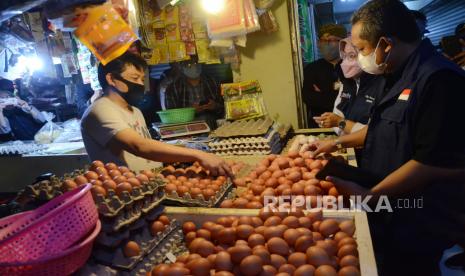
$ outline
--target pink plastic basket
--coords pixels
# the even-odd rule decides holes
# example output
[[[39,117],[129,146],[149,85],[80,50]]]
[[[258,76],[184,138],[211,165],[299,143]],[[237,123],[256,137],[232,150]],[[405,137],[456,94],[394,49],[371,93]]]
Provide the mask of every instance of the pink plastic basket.
[[[91,185],[87,184],[64,194],[54,199],[38,209],[14,215],[0,220],[0,263],[21,262],[32,261],[55,255],[67,249],[83,238],[93,229],[98,219],[98,212],[90,192]]]
[[[93,242],[101,230],[101,224],[98,220],[94,229],[83,241],[76,245],[53,256],[39,259],[34,261],[14,263],[0,263],[0,275],[17,276],[63,276],[72,274],[84,265],[89,257],[92,251]]]

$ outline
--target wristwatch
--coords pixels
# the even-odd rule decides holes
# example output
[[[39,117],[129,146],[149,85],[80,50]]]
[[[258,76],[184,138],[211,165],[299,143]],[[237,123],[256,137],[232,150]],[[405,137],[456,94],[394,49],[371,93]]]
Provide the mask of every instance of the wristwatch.
[[[342,143],[340,140],[340,138],[338,138],[334,141],[336,148],[337,146],[337,150],[341,150],[343,148]]]
[[[346,126],[346,121],[344,118],[343,120],[339,122],[338,127],[341,131],[345,131],[344,130]]]

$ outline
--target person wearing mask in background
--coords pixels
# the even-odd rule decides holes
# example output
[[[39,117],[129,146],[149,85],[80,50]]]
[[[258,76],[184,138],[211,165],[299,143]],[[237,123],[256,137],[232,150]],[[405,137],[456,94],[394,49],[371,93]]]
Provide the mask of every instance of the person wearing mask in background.
[[[317,128],[318,126],[312,117],[317,117],[326,112],[331,112],[339,89],[338,72],[341,70],[339,64],[340,60],[339,51],[339,41],[347,36],[347,32],[344,26],[335,24],[328,24],[322,26],[318,34],[319,39],[318,44],[319,50],[322,58],[307,65],[304,70],[304,79],[302,91],[303,102],[306,104],[308,115],[308,128]]]
[[[429,40],[423,40],[413,17],[409,16],[409,9],[400,0],[372,0],[363,5],[352,17],[352,42],[359,51],[358,59],[362,69],[366,72],[377,75],[384,75],[383,96],[374,108],[369,125],[360,131],[335,139],[315,142],[313,156],[325,152],[332,152],[341,147],[363,147],[362,167],[379,176],[383,180],[368,189],[356,183],[330,176],[326,179],[332,181],[342,195],[372,196],[374,201],[381,196],[388,196],[394,209],[386,218],[386,223],[371,223],[370,228],[385,232],[373,238],[376,253],[380,254],[380,275],[423,275],[440,275],[439,264],[444,250],[465,239],[465,203],[465,146],[460,126],[465,119],[462,109],[465,101],[465,72],[437,52]],[[396,208],[398,199],[422,200],[422,208]]]
[[[196,110],[196,120],[205,120],[210,127],[210,128],[215,129],[217,125],[215,121],[224,117],[224,101],[221,95],[219,86],[214,79],[202,73],[202,65],[197,63],[197,59],[195,58],[190,59],[192,60],[182,63],[181,70],[182,74],[167,87],[165,95],[165,105],[167,109],[194,107]]]
[[[231,175],[230,167],[221,159],[214,155],[195,150],[174,146],[151,139],[143,116],[140,110],[133,106],[144,96],[144,71],[147,65],[143,59],[138,55],[127,52],[105,65],[99,64],[99,80],[105,94],[90,106],[84,115],[81,124],[81,131],[87,152],[91,160],[100,160],[104,162],[113,162],[119,165],[124,165],[136,171],[150,169],[160,166],[152,161],[165,162],[198,162],[214,175],[221,174]]]
[[[19,140],[34,140],[34,136],[44,124],[46,120],[42,113],[34,107],[19,98],[14,96],[14,87],[13,82],[6,79],[0,79],[0,141]]]
[[[337,98],[335,102],[333,112],[325,112],[319,117],[314,118],[318,125],[325,128],[336,128],[336,132],[340,135],[344,135],[359,131],[368,124],[375,101],[381,97],[382,88],[379,81],[381,77],[366,73],[361,69],[357,59],[358,51],[353,45],[350,36],[348,38],[341,40],[339,49],[342,61],[340,65],[343,73],[339,78],[342,84]],[[356,150],[357,161],[361,161],[361,150]]]
[[[425,14],[420,11],[416,10],[411,10],[411,13],[415,19],[415,20],[420,32],[420,35],[424,38],[426,33],[428,33],[430,32],[426,29],[427,25],[427,19],[425,15]]]
[[[458,24],[455,30],[455,35],[459,41],[462,47],[462,52],[458,54],[454,57],[450,58],[450,59],[461,67],[465,70],[465,23]]]

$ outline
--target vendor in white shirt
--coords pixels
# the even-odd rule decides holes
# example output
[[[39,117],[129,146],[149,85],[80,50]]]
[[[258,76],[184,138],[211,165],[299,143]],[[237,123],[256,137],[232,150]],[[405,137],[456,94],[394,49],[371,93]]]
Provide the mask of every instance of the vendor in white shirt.
[[[34,107],[28,104],[28,103],[13,95],[14,88],[12,82],[2,78],[0,81],[0,141],[5,142],[11,140],[34,140],[34,136],[44,124],[46,120],[42,113]]]
[[[320,127],[329,128],[335,128],[336,133],[339,135],[349,134],[360,130],[368,124],[370,118],[371,112],[377,98],[381,96],[382,90],[378,88],[383,81],[382,78],[363,72],[359,65],[357,60],[358,52],[352,44],[350,36],[340,41],[340,54],[342,61],[341,66],[342,72],[340,79],[342,84],[335,102],[333,112],[323,113],[320,117],[313,117]]]

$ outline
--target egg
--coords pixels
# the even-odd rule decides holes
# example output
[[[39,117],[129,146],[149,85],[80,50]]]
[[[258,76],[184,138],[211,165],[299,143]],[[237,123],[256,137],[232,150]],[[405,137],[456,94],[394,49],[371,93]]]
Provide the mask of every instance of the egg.
[[[270,265],[265,265],[261,268],[263,269],[260,275],[263,276],[275,276],[277,274],[277,270],[274,266]]]
[[[263,263],[261,258],[257,256],[253,255],[245,257],[241,262],[240,265],[240,271],[246,276],[256,276],[260,274],[262,270],[262,267]]]
[[[215,248],[214,244],[204,239],[198,244],[196,251],[193,253],[196,253],[205,258],[215,253]]]
[[[288,168],[289,168],[290,164],[288,160],[284,158],[277,158],[276,161],[277,159],[277,164],[281,170]]]
[[[228,271],[220,271],[218,272],[217,272],[213,275],[216,276],[234,276],[234,274]]]
[[[254,227],[258,227],[263,225],[263,221],[258,217],[252,217],[252,224],[250,224]]]
[[[265,229],[268,227],[265,226],[260,226],[255,229],[255,233],[260,234],[264,236]]]
[[[266,171],[267,171],[267,166],[261,165],[259,165],[255,170],[255,173],[256,171],[257,175],[260,175]]]
[[[347,221],[342,221],[339,225],[339,229],[340,227],[341,231],[345,233],[349,236],[353,236],[355,232],[355,225],[353,221],[351,220],[345,220]]]
[[[308,248],[314,245],[314,241],[312,237],[310,236],[299,236],[295,242],[295,246],[294,247],[296,252],[307,252]]]
[[[182,230],[183,228],[183,233],[186,234],[190,232],[195,232],[196,230],[196,225],[192,222],[188,222],[190,221],[183,223]]]
[[[225,199],[227,200],[225,200],[220,204],[220,208],[232,208],[233,206],[233,200]]]
[[[306,252],[308,263],[316,267],[318,267],[324,265],[330,265],[331,263],[330,259],[326,251],[320,247],[314,246],[309,247]]]
[[[287,256],[289,253],[289,247],[285,240],[281,238],[277,237],[274,237],[267,241],[267,247],[270,253],[273,254],[278,254],[283,256]]]
[[[225,228],[219,232],[218,237],[217,239],[220,244],[231,245],[236,241],[236,230],[232,228]]]
[[[300,227],[308,229],[311,229],[312,224],[310,219],[307,217],[300,217],[298,220]]]
[[[162,275],[166,275],[171,268],[170,267],[168,264],[160,264],[155,267],[152,272],[152,275],[157,276]]]
[[[84,174],[84,175],[87,179],[87,180],[91,181],[89,180],[97,180],[99,178],[99,174],[95,173],[97,172],[91,171],[86,171]]]
[[[338,276],[359,276],[361,275],[360,272],[357,267],[353,266],[347,266],[342,268],[341,268],[338,273]]]
[[[231,255],[231,258],[232,262],[236,264],[240,264],[243,259],[248,256],[252,254],[252,250],[248,246],[244,245],[237,245],[235,246],[230,248],[226,251]]]
[[[113,179],[118,176],[121,176],[122,175],[120,171],[116,170],[110,170],[109,172],[109,176]]]
[[[187,268],[178,266],[172,266],[167,270],[165,275],[168,276],[180,276],[189,275],[190,273],[190,272]]]
[[[283,236],[284,240],[288,243],[289,246],[294,246],[297,239],[299,238],[300,234],[297,230],[293,229],[286,229],[288,230],[284,231]]]
[[[315,271],[314,276],[336,276],[338,275],[336,271],[332,266],[328,265],[320,265]]]
[[[87,184],[89,182],[87,178],[85,176],[81,175],[77,176],[74,180],[74,182],[79,186]]]
[[[137,178],[133,177],[132,178],[128,178],[127,181],[127,182],[131,184],[131,186],[136,187],[142,186],[141,185],[141,183]]]
[[[204,197],[206,200],[210,200],[210,199],[214,198],[216,193],[215,192],[213,189],[204,189],[202,193]]]
[[[266,171],[262,173],[259,178],[264,180],[265,181],[271,177],[272,173],[273,172],[267,171]]]
[[[166,226],[160,221],[155,221],[151,224],[151,228],[150,228],[152,236],[156,236],[159,233],[163,232],[165,230]]]
[[[114,170],[117,170],[118,168],[116,164],[112,163],[107,163],[106,162],[105,167],[108,171]]]
[[[283,265],[287,263],[287,261],[283,256],[276,254],[271,254],[271,265],[275,267],[278,270]]]
[[[282,219],[278,216],[272,216],[268,218],[264,221],[264,226],[270,227],[268,226],[275,226],[279,225],[282,221]]]
[[[277,170],[276,170],[273,172],[271,177],[277,180],[278,178],[279,180],[279,178],[284,176],[284,173],[281,169],[280,171],[278,166]]]
[[[359,266],[359,259],[355,256],[351,255],[347,255],[343,257],[339,260],[339,263],[340,267],[352,266],[357,267]]]
[[[355,240],[351,237],[347,237],[342,239],[338,242],[338,248],[340,248],[345,245],[354,245],[356,246],[357,244]]]
[[[97,198],[97,195],[100,195],[104,197],[106,196],[106,191],[103,187],[99,186],[94,186],[91,188],[91,192],[94,198]]]
[[[241,198],[236,198],[238,199],[234,200],[233,205],[234,208],[238,208],[241,209],[245,208],[245,207],[249,201],[247,199]]]
[[[190,232],[186,234],[185,235],[185,240],[188,246],[189,245],[190,245],[192,241],[196,239],[197,238],[196,236],[196,232]]]
[[[321,188],[327,191],[328,191],[335,186],[334,185],[332,182],[322,180],[321,182],[320,180],[320,184]]]
[[[237,240],[235,244],[236,245],[243,245],[248,246],[248,242],[244,240]]]
[[[299,228],[300,226],[299,219],[297,217],[293,216],[289,216],[285,218],[282,220],[282,224],[283,224],[290,228]]]
[[[282,238],[285,230],[277,226],[269,226],[271,227],[267,227],[264,232],[264,235],[263,235],[266,240],[270,240],[272,238],[277,237]]]
[[[123,252],[125,256],[129,258],[132,257],[139,256],[141,252],[139,245],[136,242],[132,241],[128,241],[125,245],[123,249]]]
[[[290,264],[285,264],[281,266],[278,271],[280,273],[287,273],[289,275],[293,275],[296,269],[295,266],[294,266]]]
[[[232,271],[233,265],[230,254],[228,252],[224,251],[217,253],[215,260],[214,267],[217,271]]]
[[[132,185],[126,182],[123,182],[118,184],[115,191],[117,195],[121,197],[125,191],[126,192],[131,193],[132,189]]]
[[[300,228],[295,229],[303,236],[308,236],[313,237],[312,232],[310,229],[306,228],[298,227]]]
[[[316,241],[315,245],[325,250],[329,256],[332,256],[336,254],[338,248],[336,242],[332,240],[318,240],[320,241]]]
[[[187,264],[187,268],[190,270],[191,275],[196,276],[201,276],[210,275],[211,264],[210,263],[207,259],[203,258],[199,258],[191,261]]]
[[[167,174],[166,179],[172,182],[173,184],[175,180],[176,181],[177,181],[176,177],[173,175],[168,175]]]
[[[316,242],[320,240],[322,240],[325,238],[318,232],[312,232],[313,238],[314,241]]]
[[[74,189],[78,187],[77,183],[74,181],[70,179],[65,179],[67,180],[63,181],[62,188],[64,191],[69,191]]]
[[[165,225],[169,225],[170,223],[170,222],[169,218],[165,215],[162,215],[158,217],[158,221],[162,222]]]
[[[102,188],[103,184],[102,181],[101,181],[97,179],[98,180],[91,180],[90,183],[94,186],[101,186]]]
[[[302,178],[300,177],[302,177],[300,172],[292,171],[294,172],[289,173],[289,175],[287,175],[287,179],[293,182],[294,183],[295,183],[301,180]]]
[[[119,176],[117,176],[112,179],[118,184],[124,182],[128,182],[126,177],[121,175]]]
[[[253,248],[252,253],[252,254],[261,258],[263,264],[270,264],[271,262],[271,255],[268,250],[264,247],[257,246]]]
[[[259,211],[259,217],[262,221],[266,221],[269,218],[273,216],[273,212],[268,208],[264,208]]]
[[[94,160],[91,164],[91,168],[94,169],[98,168],[99,167],[103,167],[105,166],[103,162],[98,160]]]
[[[187,258],[186,263],[192,262],[191,261],[196,259],[200,259],[202,257],[198,254],[194,253],[195,254],[189,254]]]
[[[155,178],[155,175],[152,171],[148,170],[147,170],[140,171],[142,172],[140,173],[145,175],[150,179]]]
[[[309,276],[314,275],[315,269],[312,265],[306,264],[297,268],[294,273],[293,276]]]
[[[251,234],[252,235],[254,232],[254,227],[253,227],[250,225],[238,225],[236,229],[237,237],[241,239],[247,240]]]
[[[263,235],[256,233],[252,233],[248,238],[248,245],[252,248],[256,246],[257,245],[264,245],[265,243],[265,239]]]
[[[102,184],[102,185],[106,190],[107,191],[111,189],[112,190],[116,191],[117,185],[113,180],[105,180]]]
[[[99,180],[103,182],[107,180],[111,180],[111,177],[109,175],[105,175],[101,174],[103,175],[99,175]]]
[[[146,175],[142,174],[138,174],[136,177],[140,182],[141,183],[145,184],[149,182],[149,178]]]
[[[130,172],[129,168],[125,166],[120,166],[119,165],[118,170],[122,173]]]
[[[203,229],[199,229],[198,231],[197,229],[196,236],[200,238],[204,238],[206,240],[211,240],[211,234],[209,230]]]
[[[288,258],[288,263],[294,266],[295,267],[299,267],[306,264],[307,262],[307,257],[305,253],[299,252],[294,252],[296,253],[292,253]]]
[[[165,188],[165,192],[169,195],[176,191],[177,190],[177,186],[175,184],[169,183],[170,184],[166,184]]]
[[[352,244],[346,244],[339,248],[339,249],[337,252],[337,254],[338,258],[342,258],[345,256],[350,255],[354,256],[358,256],[358,251],[356,246]]]
[[[187,194],[188,194],[189,190],[190,189],[182,185],[178,186],[177,187],[176,192],[178,195],[178,196],[182,197]]]
[[[334,236],[333,238],[336,243],[337,243],[344,238],[348,237],[350,236],[346,233],[341,231],[339,232],[337,232]]]

